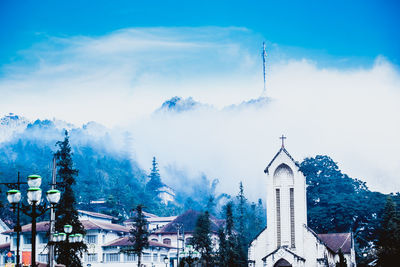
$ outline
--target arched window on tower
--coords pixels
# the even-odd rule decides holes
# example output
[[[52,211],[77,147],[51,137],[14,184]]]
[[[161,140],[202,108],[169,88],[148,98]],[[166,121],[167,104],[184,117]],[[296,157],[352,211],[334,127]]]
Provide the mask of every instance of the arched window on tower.
[[[292,169],[286,164],[284,163],[282,163],[275,169],[274,174],[274,185],[292,185],[294,182],[294,177]]]

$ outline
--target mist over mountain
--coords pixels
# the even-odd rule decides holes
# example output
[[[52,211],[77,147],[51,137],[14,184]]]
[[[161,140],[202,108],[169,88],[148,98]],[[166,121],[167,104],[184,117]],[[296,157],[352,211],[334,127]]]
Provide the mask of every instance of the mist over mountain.
[[[90,203],[95,200],[100,200],[105,203],[102,208],[106,212],[110,212],[117,216],[126,216],[131,208],[140,203],[146,203],[147,210],[162,215],[176,214],[186,208],[196,208],[200,209],[206,205],[210,193],[214,192],[215,188],[204,174],[201,178],[201,183],[186,183],[186,187],[171,188],[175,191],[175,201],[165,207],[157,197],[157,193],[149,191],[146,187],[151,162],[151,158],[148,159],[148,168],[142,168],[136,161],[132,147],[132,137],[129,132],[120,130],[110,129],[96,122],[88,122],[81,127],[56,119],[30,121],[17,115],[10,114],[0,119],[1,123],[2,138],[0,144],[0,182],[8,182],[16,180],[18,171],[22,178],[34,173],[40,174],[43,178],[43,190],[47,190],[51,179],[52,159],[53,155],[57,149],[56,143],[64,139],[65,130],[68,131],[73,154],[74,167],[79,171],[75,186],[80,208],[89,210],[98,209]],[[183,181],[187,179],[186,174],[176,172],[175,177],[176,181]],[[196,197],[194,186],[197,190],[201,190],[205,194]],[[185,201],[190,198],[189,203]]]

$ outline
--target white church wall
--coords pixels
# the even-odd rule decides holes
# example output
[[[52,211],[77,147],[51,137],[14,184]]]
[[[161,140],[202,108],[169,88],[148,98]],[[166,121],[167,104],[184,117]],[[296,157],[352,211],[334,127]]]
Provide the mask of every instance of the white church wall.
[[[250,245],[249,250],[249,259],[255,261],[255,266],[263,266],[262,259],[262,258],[266,256],[265,252],[267,251],[267,232],[268,231],[264,230],[254,239]]]
[[[250,266],[262,267],[266,266],[271,267],[282,258],[289,262],[293,267],[297,266],[302,267],[320,267],[328,265],[334,267],[336,262],[336,254],[327,248],[327,247],[312,230],[307,227],[307,209],[306,186],[306,179],[299,169],[294,161],[285,149],[281,149],[277,155],[268,167],[268,171],[265,179],[266,195],[267,223],[267,228],[252,241],[249,250],[249,260],[255,263]],[[351,254],[345,254],[350,267],[355,267],[355,256],[353,247]],[[280,229],[278,226],[277,205],[279,201],[280,225]],[[292,214],[294,218],[294,244],[292,238]],[[278,244],[278,227],[280,230],[280,244]],[[276,189],[279,189],[279,200],[278,202]],[[291,200],[291,188],[293,191],[293,197]]]

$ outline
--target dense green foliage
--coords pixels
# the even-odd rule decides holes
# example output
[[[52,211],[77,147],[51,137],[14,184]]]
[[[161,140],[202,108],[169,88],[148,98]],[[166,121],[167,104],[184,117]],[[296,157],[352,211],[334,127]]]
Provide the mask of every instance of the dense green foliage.
[[[207,210],[205,213],[203,213],[198,217],[195,228],[192,241],[194,248],[197,251],[201,254],[201,259],[205,266],[211,266],[213,263],[213,251],[211,237],[211,227],[210,216]]]
[[[232,202],[229,202],[225,207],[225,229],[221,228],[218,233],[219,239],[219,245],[220,243],[219,249],[217,253],[217,259],[216,261],[220,267],[230,266],[235,267],[240,266],[240,253],[239,242],[237,233],[234,229],[234,225],[233,206]]]
[[[308,225],[318,233],[345,232],[350,232],[354,233],[357,258],[358,263],[363,263],[364,259],[363,254],[372,254],[371,250],[376,239],[376,232],[379,227],[380,215],[385,204],[386,195],[376,192],[371,192],[364,183],[357,179],[354,179],[342,173],[336,163],[329,156],[317,156],[314,158],[306,158],[300,165],[300,169],[306,177],[307,183]],[[398,195],[395,199],[399,200]]]
[[[72,186],[76,183],[75,178],[78,172],[73,166],[71,148],[69,144],[69,139],[67,131],[65,131],[65,139],[61,142],[57,142],[59,149],[56,154],[57,164],[57,176],[59,183],[57,187],[61,192],[61,198],[56,210],[56,219],[55,228],[56,232],[64,232],[64,225],[72,225],[74,234],[78,233],[85,234],[84,228],[78,217],[78,212],[76,208],[76,204],[75,195]],[[71,243],[67,241],[65,242],[58,242],[55,246],[55,253],[57,262],[66,266],[75,267],[81,267],[82,265],[81,259],[84,251],[86,251],[87,247],[85,243],[81,242]]]
[[[149,242],[148,239],[149,235],[148,228],[148,223],[143,213],[143,204],[142,206],[141,204],[136,207],[135,211],[136,211],[131,230],[130,231],[130,235],[129,239],[133,244],[131,251],[132,252],[138,256],[138,265],[136,266],[140,267],[141,265],[141,261],[143,250],[149,246]]]
[[[378,265],[384,267],[389,266],[393,266],[393,263],[400,263],[400,221],[399,210],[396,209],[396,206],[391,197],[388,197],[386,203],[386,204],[381,216],[380,226],[377,231],[377,236],[378,236],[376,244],[378,260]]]

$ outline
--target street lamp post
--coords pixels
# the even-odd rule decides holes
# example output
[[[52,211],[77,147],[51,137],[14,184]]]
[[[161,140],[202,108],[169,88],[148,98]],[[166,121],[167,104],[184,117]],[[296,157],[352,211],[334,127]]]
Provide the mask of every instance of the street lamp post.
[[[47,207],[45,203],[40,204],[42,196],[42,191],[40,188],[42,178],[38,175],[29,175],[27,184],[28,183],[29,187],[27,191],[27,201],[29,205],[25,205],[21,202],[22,206],[21,210],[27,215],[32,218],[32,223],[31,232],[32,238],[31,265],[36,267],[36,218],[42,215],[49,209],[55,206],[59,201],[61,196],[60,191],[56,190],[48,190],[46,196],[47,194],[47,199],[50,204],[50,207]],[[13,205],[18,205],[21,200],[21,192],[18,190],[9,190],[7,193],[7,198],[9,202]]]
[[[166,255],[164,258],[165,259],[163,259],[166,266],[167,267],[168,267],[169,259]]]
[[[17,221],[15,227],[14,225],[14,230],[17,234],[16,245],[16,267],[20,267],[20,234],[21,230],[20,219],[20,208],[19,201],[18,203],[12,204],[12,209],[17,215]],[[22,184],[28,184],[25,182],[21,182],[20,179],[20,173],[18,172],[17,178],[17,182],[7,183],[0,183],[1,184],[5,185],[10,189],[19,191]],[[14,194],[16,193],[15,191]]]
[[[64,225],[64,233],[54,233],[52,238],[54,242],[64,242],[75,243],[82,242],[83,240],[83,235],[79,233],[75,234],[71,234],[73,229],[72,225]]]

